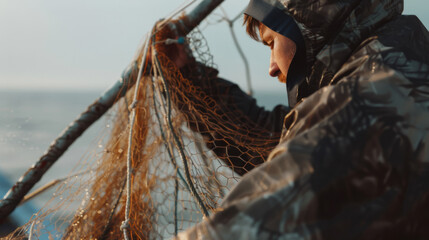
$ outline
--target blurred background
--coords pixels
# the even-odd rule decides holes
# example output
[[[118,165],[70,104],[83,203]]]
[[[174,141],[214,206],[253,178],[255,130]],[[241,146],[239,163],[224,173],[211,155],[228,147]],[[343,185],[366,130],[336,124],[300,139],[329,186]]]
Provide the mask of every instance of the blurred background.
[[[64,128],[90,104],[116,81],[133,57],[135,52],[141,44],[143,37],[152,27],[154,23],[190,1],[166,0],[151,1],[139,0],[116,1],[96,0],[89,1],[83,0],[64,1],[42,0],[36,1],[28,0],[12,1],[0,0],[0,173],[14,183],[43,153]],[[244,66],[233,43],[228,24],[224,21],[218,21],[226,15],[231,19],[237,16],[245,7],[248,1],[226,0],[222,5],[224,11],[218,10],[200,27],[207,40],[212,54],[220,72],[220,76],[238,83],[243,89],[247,89]],[[256,97],[261,104],[269,108],[277,104],[286,104],[285,87],[275,79],[268,77],[269,49],[246,36],[241,17],[234,24],[234,30],[250,64],[252,82]],[[78,140],[41,181],[39,186],[53,179],[66,175],[91,147],[98,144],[96,139],[109,124],[109,119],[102,119]],[[425,25],[429,27],[429,6],[425,0],[406,0],[404,14],[417,15]],[[40,207],[49,195],[36,199],[35,204]]]
[[[189,1],[171,0],[148,1],[144,0],[111,1],[101,0],[87,1],[83,0],[65,1],[42,0],[36,1],[26,0],[14,1],[0,0],[0,89],[71,91],[103,91],[115,82],[132,58],[143,38],[157,20],[163,18]],[[238,82],[241,86],[245,86],[243,65],[235,48],[226,21],[216,24],[203,24],[203,32],[208,40],[211,51],[223,77]],[[253,84],[256,91],[272,91],[284,87],[275,79],[271,79],[268,74],[269,49],[246,36],[241,18],[234,23],[234,29],[250,63]],[[416,14],[427,27],[429,23],[429,4],[423,0],[405,0],[405,14]],[[222,6],[229,18],[233,18],[245,8],[247,1],[225,0]],[[208,20],[213,23],[223,17],[223,12],[218,9]]]

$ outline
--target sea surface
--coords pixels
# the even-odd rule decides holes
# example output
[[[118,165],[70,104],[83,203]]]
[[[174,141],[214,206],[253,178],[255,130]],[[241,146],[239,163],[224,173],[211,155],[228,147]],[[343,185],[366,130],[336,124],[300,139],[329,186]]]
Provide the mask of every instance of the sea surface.
[[[0,91],[0,174],[4,175],[12,182],[16,182],[25,171],[38,160],[62,131],[82,112],[101,95],[102,91],[83,92],[51,91]],[[97,139],[109,123],[105,118],[101,118],[79,138],[45,175],[35,188],[43,185],[55,179],[65,177],[90,149],[98,146]],[[259,105],[264,106],[268,109],[272,109],[275,105],[285,103],[287,98],[283,91],[277,92],[258,92],[254,95]],[[40,206],[51,197],[48,193],[36,198],[33,202],[36,206]]]
[[[7,177],[10,182],[16,182],[25,171],[35,163],[41,157],[51,144],[67,126],[99,96],[102,92],[75,92],[9,91],[0,91],[0,173]],[[53,166],[33,189],[35,189],[55,179],[64,177],[69,173],[82,157],[84,153],[88,152],[88,148],[102,129],[103,119],[100,119],[97,123],[92,126],[88,131],[83,134]],[[35,199],[35,204],[41,206],[50,197],[45,194]]]

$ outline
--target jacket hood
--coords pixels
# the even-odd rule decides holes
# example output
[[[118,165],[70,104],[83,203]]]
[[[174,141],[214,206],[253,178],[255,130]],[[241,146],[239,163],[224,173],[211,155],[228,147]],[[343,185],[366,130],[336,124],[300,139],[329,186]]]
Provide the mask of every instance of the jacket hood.
[[[297,21],[303,35],[306,44],[307,62],[309,67],[306,82],[306,86],[301,86],[297,98],[299,99],[307,96],[318,89],[329,84],[335,74],[352,54],[355,49],[366,39],[370,38],[378,28],[390,20],[401,14],[403,10],[403,0],[321,0],[317,1],[311,0],[280,0],[284,8],[285,13],[289,14]]]
[[[298,90],[294,93],[298,101],[302,98],[307,96],[322,87],[328,85],[335,74],[341,67],[359,45],[374,34],[375,30],[390,20],[401,14],[403,10],[403,0],[294,0],[259,0],[274,6],[293,18],[296,22],[301,31],[305,43],[306,61],[306,81],[301,83]]]

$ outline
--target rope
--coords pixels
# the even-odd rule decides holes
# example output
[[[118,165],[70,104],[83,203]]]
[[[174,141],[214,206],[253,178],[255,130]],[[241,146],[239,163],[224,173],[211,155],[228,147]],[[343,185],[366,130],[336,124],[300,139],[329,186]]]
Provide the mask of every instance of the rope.
[[[129,240],[128,232],[130,228],[130,221],[129,217],[130,213],[131,189],[131,179],[132,171],[131,160],[132,142],[133,132],[133,128],[135,121],[136,115],[136,111],[135,109],[138,102],[137,98],[138,94],[139,84],[140,86],[141,76],[143,71],[143,67],[145,63],[148,50],[148,40],[146,40],[144,48],[144,53],[142,57],[136,85],[134,94],[134,98],[132,103],[130,107],[132,111],[132,115],[131,117],[129,137],[128,141],[127,162],[127,176],[126,189],[127,195],[125,211],[125,219],[122,223],[120,230],[123,231],[124,237],[125,240]]]
[[[29,233],[29,237],[28,240],[32,240],[33,238],[33,234],[34,226],[36,221],[34,220],[31,225]]]

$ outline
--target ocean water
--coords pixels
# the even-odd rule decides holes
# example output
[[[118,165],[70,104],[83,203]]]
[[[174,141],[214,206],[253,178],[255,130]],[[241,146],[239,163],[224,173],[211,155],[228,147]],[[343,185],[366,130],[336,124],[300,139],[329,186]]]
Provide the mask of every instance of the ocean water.
[[[40,158],[48,148],[51,142],[61,133],[63,129],[92,103],[100,94],[99,92],[45,92],[23,91],[0,91],[0,174],[4,175],[11,182],[16,182],[24,172]],[[55,179],[66,176],[88,150],[88,145],[93,145],[92,143],[102,127],[103,123],[103,119],[101,119],[84,134],[69,149],[53,166],[33,189],[43,185]],[[35,199],[36,205],[42,205],[46,199],[50,197],[45,194]]]
[[[82,112],[102,94],[102,92],[67,92],[63,91],[55,92],[29,91],[0,91],[0,174],[4,175],[12,182],[16,182],[25,171],[40,158],[47,149],[52,141]],[[87,130],[49,170],[35,188],[43,185],[55,179],[65,177],[88,151],[98,147],[97,139],[103,131],[108,123],[106,118],[102,118]],[[255,96],[257,103],[271,110],[275,105],[286,102],[286,95],[282,92],[257,92]],[[50,196],[48,192],[31,201],[37,206],[41,206]]]

